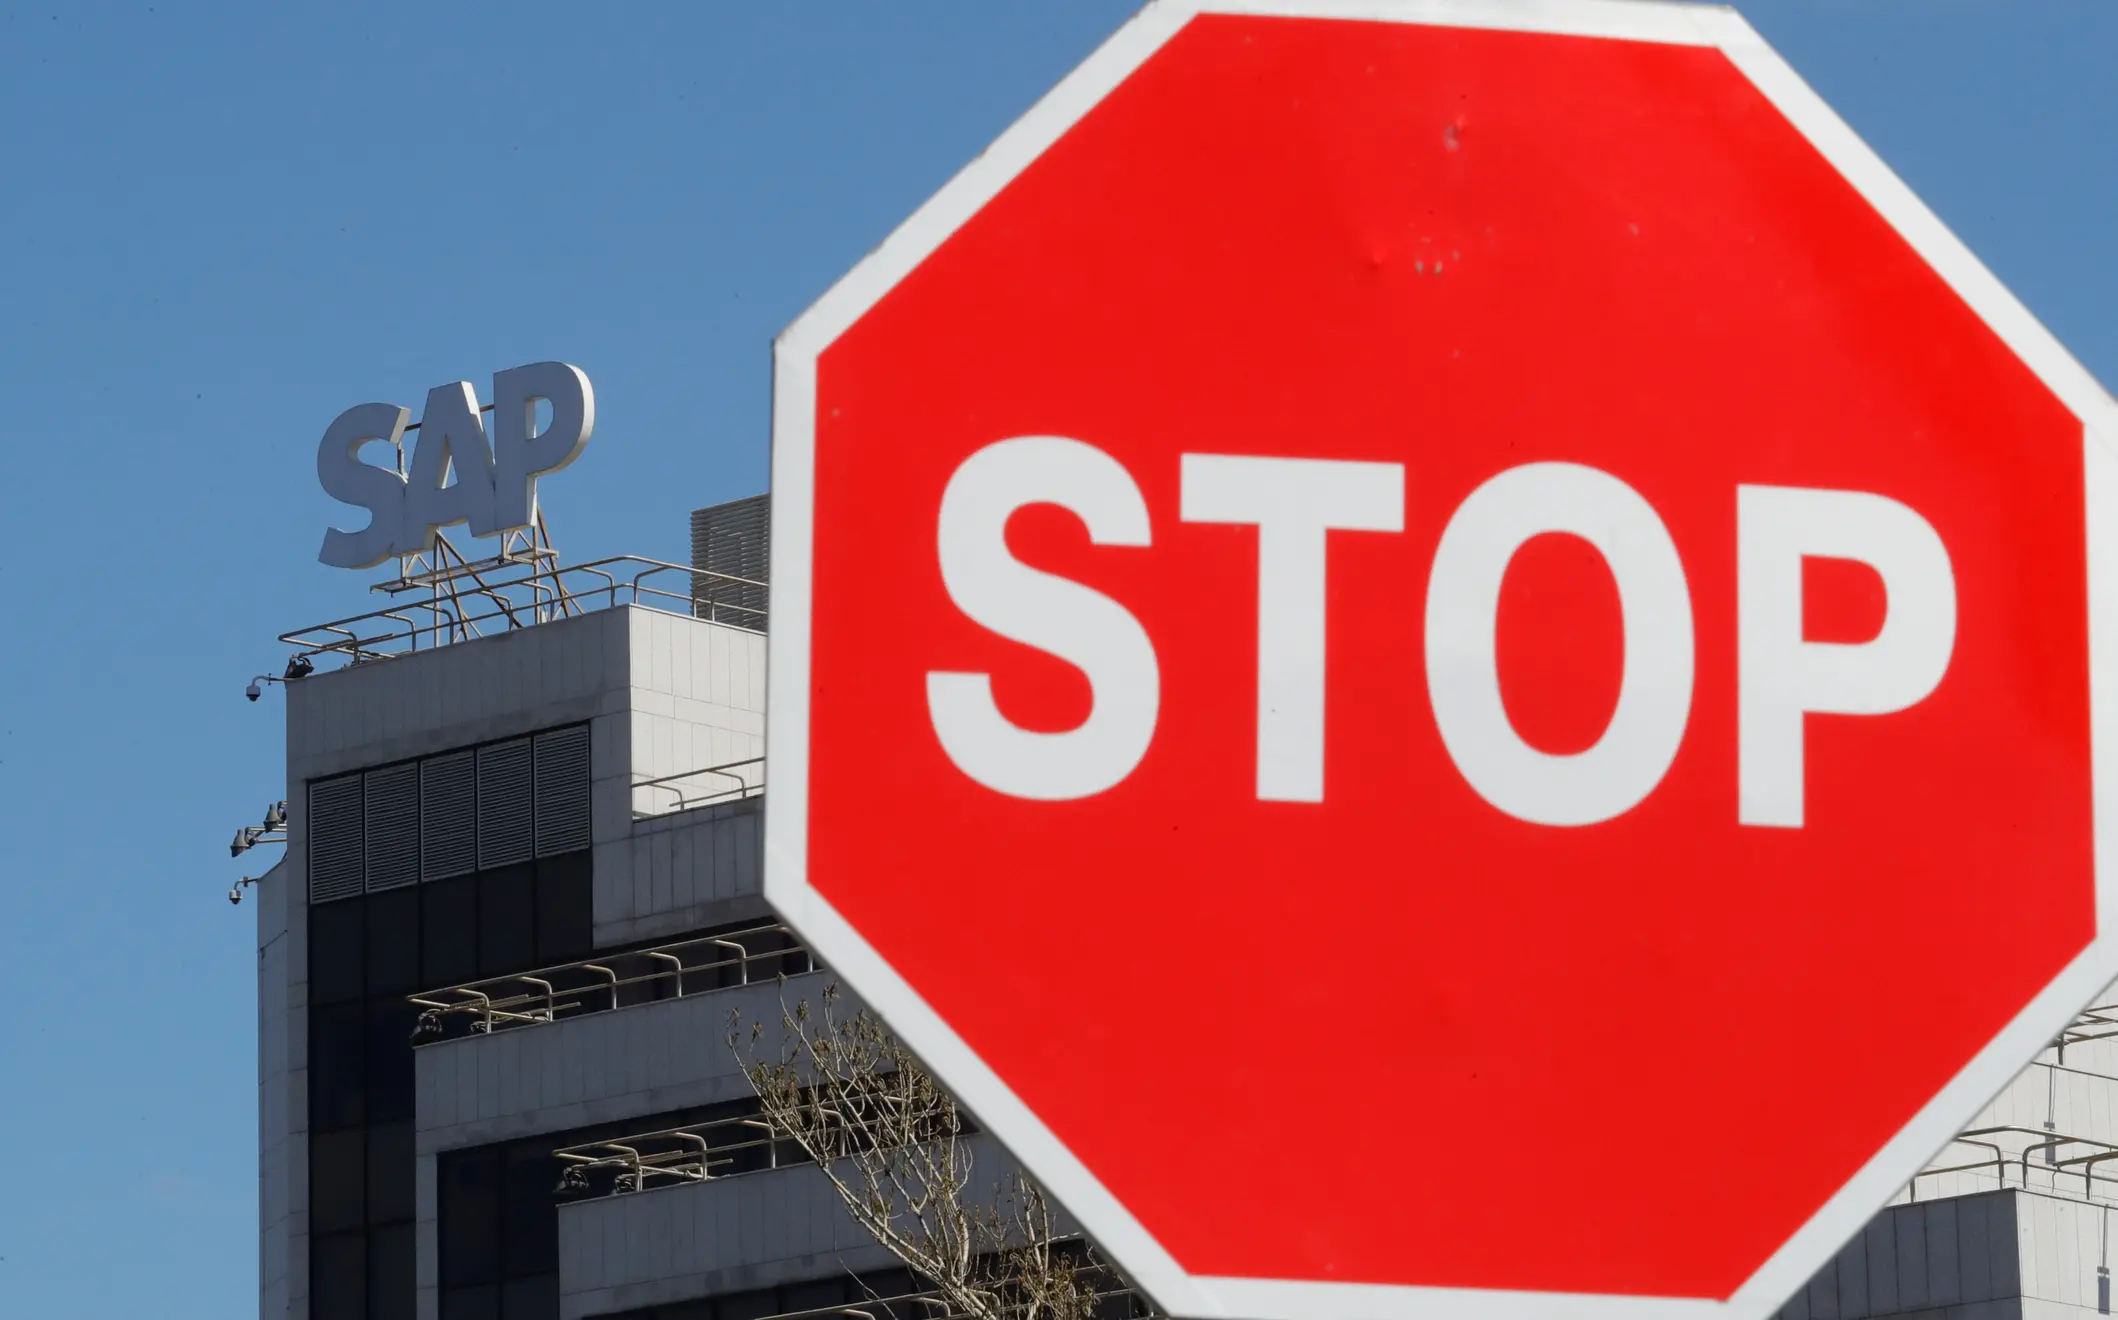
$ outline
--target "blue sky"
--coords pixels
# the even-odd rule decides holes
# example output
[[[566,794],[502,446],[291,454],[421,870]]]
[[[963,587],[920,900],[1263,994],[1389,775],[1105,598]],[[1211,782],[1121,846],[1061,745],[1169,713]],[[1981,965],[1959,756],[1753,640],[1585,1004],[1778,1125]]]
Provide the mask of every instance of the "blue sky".
[[[1130,0],[899,0],[791,5],[89,5],[0,5],[0,635],[0,1146],[0,1316],[225,1318],[255,1307],[255,1026],[252,911],[228,908],[227,836],[281,794],[279,699],[244,703],[244,681],[283,662],[278,631],[369,608],[365,575],[323,569],[314,554],[332,505],[314,483],[314,445],[337,410],[372,398],[417,405],[430,385],[549,357],[583,365],[598,389],[597,436],[578,464],[544,486],[557,542],[572,559],[623,552],[682,559],[688,509],[765,486],[770,338],[1127,15]],[[2107,0],[1770,0],[1744,11],[2099,377],[2118,382],[2118,85],[2108,75],[2118,16]]]

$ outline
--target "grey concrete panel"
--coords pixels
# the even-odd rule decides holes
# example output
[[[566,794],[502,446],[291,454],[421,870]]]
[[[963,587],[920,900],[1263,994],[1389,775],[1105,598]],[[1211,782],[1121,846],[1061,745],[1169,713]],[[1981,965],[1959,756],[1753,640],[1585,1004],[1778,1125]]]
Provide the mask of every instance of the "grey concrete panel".
[[[1878,1217],[1867,1225],[1858,1241],[1867,1264],[1867,1315],[1890,1315],[1900,1310],[1894,1224],[1895,1212]]]
[[[2024,1249],[2018,1201],[2049,1200],[2011,1191],[1892,1206],[1868,1225],[1778,1313],[1777,1320],[1913,1320],[1917,1317],[1995,1320],[2015,1314],[2017,1259]]]
[[[625,692],[629,684],[629,614],[646,612],[625,608],[595,612],[496,635],[324,673],[286,685],[289,782],[440,751],[594,717],[607,694]]]
[[[1925,1214],[1927,1279],[1928,1297],[1932,1305],[1947,1306],[1959,1304],[1965,1300],[1962,1264],[1958,1246],[1960,1227],[1957,1203],[1953,1200],[1930,1203]]]
[[[756,1172],[701,1183],[574,1203],[560,1209],[561,1320],[748,1289],[897,1266],[897,1261],[858,1228],[820,1171],[812,1166]],[[974,1198],[989,1199],[1015,1167],[990,1136],[972,1136]]]
[[[289,1115],[285,1100],[289,1071],[288,1032],[288,881],[284,862],[267,871],[249,891],[256,910],[259,969],[258,1026],[259,1224],[259,1291],[261,1316],[277,1316],[285,1313],[289,1286],[287,1242],[289,1202]]]
[[[716,991],[422,1047],[417,1053],[417,1143],[423,1154],[737,1099],[750,1093],[726,1041],[728,1011],[777,1021],[782,1000],[817,994],[829,979],[822,973]]]

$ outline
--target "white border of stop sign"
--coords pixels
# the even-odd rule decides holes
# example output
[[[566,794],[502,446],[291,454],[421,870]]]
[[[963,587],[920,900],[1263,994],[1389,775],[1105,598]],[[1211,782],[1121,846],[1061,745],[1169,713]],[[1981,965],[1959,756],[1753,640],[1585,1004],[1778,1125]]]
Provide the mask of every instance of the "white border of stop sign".
[[[2118,405],[1733,10],[1629,0],[1156,0],[1052,91],[780,336],[775,357],[766,897],[1148,1292],[1173,1314],[1234,1320],[1485,1320],[1496,1317],[1548,1320],[1762,1320],[1798,1290],[2118,972],[2118,883],[2102,860],[2118,840],[2118,737],[2111,684],[2118,630]],[[1195,15],[1208,12],[1433,24],[1718,47],[2086,425],[2084,440],[2098,938],[1727,1301],[1194,1276],[1190,1275],[806,880],[816,361],[828,346]],[[1429,670],[1457,688],[1434,701],[1456,767],[1499,809],[1554,824],[1590,822],[1629,808],[1666,770],[1687,712],[1666,694],[1690,691],[1690,618],[1644,507],[1586,469],[1518,479],[1445,533],[1428,601]],[[1549,523],[1550,492],[1530,487],[1554,481],[1578,486],[1565,508],[1602,507],[1609,517],[1582,533],[1611,563],[1628,619],[1628,657],[1667,659],[1630,708],[1623,682],[1609,765],[1537,766],[1527,745],[1487,736],[1498,707],[1487,656],[1430,654],[1452,613],[1487,611],[1507,550]],[[1885,711],[1919,700],[1940,676],[1956,624],[1947,553],[1915,512],[1870,494],[1744,487],[1741,569],[1759,644],[1799,646],[1799,612],[1790,638],[1774,573],[1799,552],[1810,495],[1853,501],[1836,524],[1869,528],[1857,546],[1812,550],[1868,560],[1890,584],[1897,645],[1844,673],[1828,655],[1807,692],[1765,687],[1743,696],[1742,811],[1747,825],[1801,825],[1801,710]],[[1130,771],[1154,725],[1134,686],[1116,681],[1101,733],[1043,765],[979,707],[979,675],[929,675],[935,731],[965,773],[1015,796],[1067,797]],[[1324,526],[1394,531],[1390,473],[1318,473],[1307,506],[1276,479],[1253,482],[1207,455],[1187,456],[1185,518],[1280,527],[1288,573],[1320,573]],[[1289,649],[1259,667],[1288,686],[1269,705],[1294,714],[1259,725],[1258,796],[1311,801],[1321,792],[1321,753],[1307,743],[1304,628],[1293,618],[1260,643]],[[1122,622],[1089,609],[1088,625],[1117,679],[1141,659]],[[1116,539],[1128,535],[1123,494],[1084,467],[1073,473]],[[1008,474],[979,471],[959,531],[971,537],[990,521]],[[980,556],[971,554],[959,602],[975,619]],[[1685,644],[1658,648],[1632,633],[1649,622]],[[1315,564],[1300,554],[1301,530],[1315,528]],[[1272,608],[1273,584],[1261,570],[1260,611]],[[1769,669],[1800,672],[1783,654]]]

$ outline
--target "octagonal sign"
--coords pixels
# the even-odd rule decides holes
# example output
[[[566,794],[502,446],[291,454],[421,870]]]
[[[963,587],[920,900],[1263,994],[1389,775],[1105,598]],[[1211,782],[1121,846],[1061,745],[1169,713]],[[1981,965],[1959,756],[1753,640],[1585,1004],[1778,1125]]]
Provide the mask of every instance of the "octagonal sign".
[[[1173,1312],[1210,1317],[1763,1316],[1796,1289],[2117,970],[2096,844],[2112,823],[2115,473],[2108,397],[1734,13],[1714,8],[1556,0],[1163,1],[1125,27],[788,330],[777,346],[767,896],[1139,1282]]]

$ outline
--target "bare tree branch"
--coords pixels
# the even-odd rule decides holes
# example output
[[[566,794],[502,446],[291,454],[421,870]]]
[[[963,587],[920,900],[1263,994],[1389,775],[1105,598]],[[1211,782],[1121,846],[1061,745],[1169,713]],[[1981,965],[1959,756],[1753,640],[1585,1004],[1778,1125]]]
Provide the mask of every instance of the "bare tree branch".
[[[1111,1297],[1111,1273],[1084,1243],[1057,1235],[1048,1196],[1020,1172],[997,1180],[997,1190],[982,1199],[975,1190],[973,1156],[961,1110],[918,1059],[865,1006],[849,1008],[841,988],[833,982],[812,1002],[783,1003],[776,1041],[762,1020],[745,1024],[739,1011],[730,1014],[728,1040],[776,1138],[791,1141],[817,1165],[858,1225],[941,1295],[952,1312],[976,1320],[1096,1320],[1099,1300]]]

